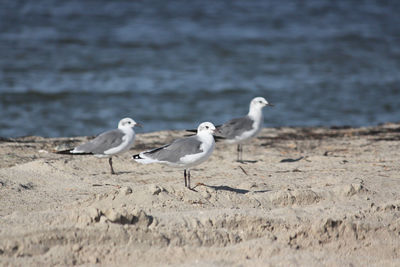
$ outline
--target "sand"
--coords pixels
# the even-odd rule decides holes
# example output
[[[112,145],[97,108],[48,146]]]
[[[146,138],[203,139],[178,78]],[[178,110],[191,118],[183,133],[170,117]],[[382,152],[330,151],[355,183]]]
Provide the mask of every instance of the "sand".
[[[141,165],[133,161],[130,156],[145,149],[160,146],[186,133],[181,131],[165,131],[138,135],[134,147],[128,152],[113,159],[116,175],[110,175],[107,159],[99,159],[92,156],[71,156],[52,153],[55,149],[69,148],[84,141],[89,137],[69,138],[52,138],[30,137],[0,140],[0,265],[39,266],[65,265],[178,266],[400,266],[400,124],[392,123],[374,127],[361,128],[266,128],[249,144],[244,147],[244,158],[251,161],[243,165],[236,162],[236,146],[218,143],[210,160],[192,170],[192,184],[201,183],[193,191],[184,188],[183,171],[160,165]]]

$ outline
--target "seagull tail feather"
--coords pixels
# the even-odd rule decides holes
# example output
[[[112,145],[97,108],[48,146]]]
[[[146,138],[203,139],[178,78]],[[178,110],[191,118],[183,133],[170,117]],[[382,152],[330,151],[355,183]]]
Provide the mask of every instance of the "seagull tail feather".
[[[146,156],[146,154],[145,156],[143,151],[142,153],[134,155],[132,157],[136,162],[144,164],[155,163],[159,162],[159,161]]]

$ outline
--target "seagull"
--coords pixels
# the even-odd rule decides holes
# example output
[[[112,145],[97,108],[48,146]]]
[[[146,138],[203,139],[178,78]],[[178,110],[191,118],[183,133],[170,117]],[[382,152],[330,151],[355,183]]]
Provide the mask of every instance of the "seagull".
[[[251,100],[250,105],[249,111],[247,115],[243,117],[231,119],[231,120],[217,127],[217,129],[220,133],[226,143],[233,144],[237,144],[237,162],[244,162],[242,158],[243,149],[242,144],[254,137],[259,133],[262,128],[263,120],[262,108],[266,106],[273,106],[265,98],[261,97],[256,97]]]
[[[164,145],[164,146],[140,153],[132,156],[135,161],[143,164],[156,163],[166,164],[170,166],[184,169],[184,177],[185,187],[190,189],[190,168],[200,164],[207,160],[213,152],[215,145],[215,141],[213,135],[216,130],[215,126],[210,122],[203,122],[198,127],[196,136],[195,135],[174,140],[171,144]]]
[[[119,121],[118,129],[110,130],[102,133],[92,140],[88,142],[78,146],[73,149],[55,152],[61,154],[76,154],[80,155],[91,154],[99,158],[108,157],[111,170],[111,174],[115,174],[112,164],[112,156],[126,152],[133,145],[135,138],[135,131],[132,129],[136,126],[142,127],[141,125],[130,118],[124,118]]]

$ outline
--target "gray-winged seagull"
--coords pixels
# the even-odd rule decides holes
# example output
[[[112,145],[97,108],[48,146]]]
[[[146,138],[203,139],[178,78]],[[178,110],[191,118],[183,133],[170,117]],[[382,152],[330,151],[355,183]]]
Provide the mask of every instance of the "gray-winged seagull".
[[[65,154],[78,154],[82,155],[87,154],[92,154],[97,157],[103,158],[104,157],[108,157],[111,170],[111,174],[115,174],[112,164],[112,156],[118,154],[125,152],[133,145],[135,138],[135,132],[133,129],[134,126],[142,126],[130,118],[124,118],[119,121],[118,129],[111,130],[106,132],[102,133],[92,140],[88,142],[69,150],[59,151],[56,153]]]
[[[243,148],[242,146],[244,142],[254,137],[259,133],[262,128],[263,120],[262,108],[266,106],[273,106],[265,98],[261,97],[255,97],[250,103],[250,107],[247,115],[243,117],[233,119],[217,127],[218,130],[227,143],[233,144],[237,144],[237,162],[243,162],[242,156]]]
[[[175,140],[171,143],[158,148],[142,152],[136,155],[133,155],[133,159],[138,162],[143,164],[156,163],[162,163],[173,167],[184,168],[184,177],[185,187],[190,189],[190,168],[200,164],[208,159],[214,150],[215,144],[213,134],[216,130],[215,126],[209,122],[203,122],[198,127],[197,134],[189,137],[180,138]]]

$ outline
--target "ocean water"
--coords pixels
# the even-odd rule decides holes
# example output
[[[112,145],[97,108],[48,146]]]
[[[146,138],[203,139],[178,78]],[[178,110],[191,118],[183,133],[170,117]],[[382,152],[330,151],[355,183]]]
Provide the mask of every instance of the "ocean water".
[[[200,122],[209,121],[219,124],[233,117],[246,115],[250,99],[256,96],[263,96],[276,107],[264,109],[264,126],[339,126],[343,125],[360,126],[400,120],[400,1],[366,0],[323,1],[317,0],[245,1],[215,1],[211,0],[189,1],[72,0],[68,1],[38,0],[1,0],[0,5],[0,137],[36,135],[49,137],[91,135],[116,127],[119,119],[129,116],[145,126],[138,132],[147,132],[168,129],[196,128]]]

